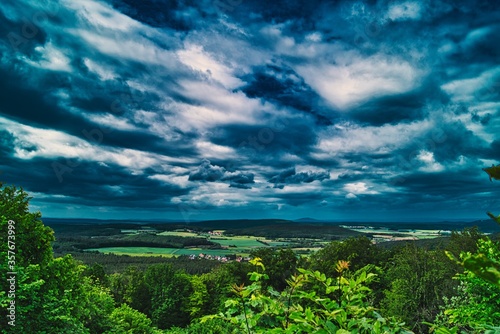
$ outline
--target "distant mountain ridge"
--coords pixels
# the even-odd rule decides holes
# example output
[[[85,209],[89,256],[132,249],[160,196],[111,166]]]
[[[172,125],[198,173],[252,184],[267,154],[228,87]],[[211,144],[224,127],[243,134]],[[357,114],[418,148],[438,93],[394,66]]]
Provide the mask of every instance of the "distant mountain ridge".
[[[459,231],[466,227],[478,226],[482,232],[489,233],[500,232],[500,226],[490,219],[482,219],[470,221],[464,220],[454,220],[431,222],[372,222],[350,221],[323,221],[308,217],[305,217],[294,220],[278,219],[229,219],[192,221],[188,222],[181,220],[173,220],[169,219],[159,220],[139,220],[135,219],[127,220],[123,219],[111,220],[72,218],[42,218],[45,224],[49,225],[69,225],[108,224],[113,225],[118,224],[131,225],[135,224],[142,225],[171,224],[175,225],[190,226],[201,228],[220,229],[239,229],[260,227],[283,226],[292,226],[296,227],[300,225],[337,226],[341,225],[346,226],[359,226],[386,227],[396,229],[416,229],[439,230],[452,230]]]

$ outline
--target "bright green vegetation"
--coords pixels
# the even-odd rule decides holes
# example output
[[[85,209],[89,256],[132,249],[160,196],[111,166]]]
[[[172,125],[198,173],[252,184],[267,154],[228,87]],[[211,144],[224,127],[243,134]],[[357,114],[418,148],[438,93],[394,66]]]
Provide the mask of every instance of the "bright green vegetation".
[[[212,249],[190,248],[166,248],[144,247],[107,247],[109,248],[89,249],[87,251],[98,251],[103,253],[107,253],[122,254],[139,256],[158,255],[168,256],[193,255],[206,254],[214,256],[225,256],[231,254],[249,254],[247,253],[237,252],[233,250],[229,249]]]
[[[2,333],[150,334],[289,333],[498,333],[500,320],[500,245],[494,236],[485,236],[475,227],[452,233],[446,244],[429,249],[412,242],[389,248],[374,244],[365,236],[350,237],[342,241],[332,241],[308,257],[300,257],[290,248],[259,247],[251,250],[252,261],[220,264],[195,274],[167,263],[152,264],[142,269],[131,267],[119,272],[107,273],[105,267],[98,264],[86,265],[69,255],[53,257],[54,232],[43,224],[40,213],[29,211],[29,198],[22,189],[0,186],[0,230],[3,240],[0,247],[0,272],[6,273],[12,270],[5,259],[10,256],[7,237],[15,234],[15,297],[7,279],[0,280],[0,317],[15,323],[15,327],[2,322],[0,329]],[[170,235],[158,236],[148,233],[115,238],[114,243],[139,242],[157,245],[179,242],[179,250],[187,250],[189,242],[204,243],[206,239]],[[184,262],[203,267],[207,262],[197,259]],[[93,235],[99,244],[107,243],[105,235]],[[117,232],[111,228],[102,233],[113,237]],[[15,319],[11,312],[7,307],[15,304]]]
[[[401,229],[397,230],[386,228],[360,227],[350,227],[346,226],[346,228],[349,228],[355,231],[371,235],[374,240],[378,242],[390,241],[403,240],[409,240],[430,239],[442,236],[451,234],[451,231],[435,230],[411,229]]]
[[[242,248],[247,249],[251,248],[266,247],[266,245],[258,241],[255,237],[247,236],[235,236],[231,237],[213,237],[209,239],[212,241],[221,244],[222,246],[226,246],[230,247],[234,246],[237,248]]]
[[[150,256],[154,255],[169,256],[169,257],[174,255],[176,251],[181,250],[176,248],[166,248],[144,247],[103,247],[105,248],[92,249],[88,249],[88,251],[98,251],[104,253],[122,254],[126,255],[137,256]]]
[[[197,237],[198,235],[197,233],[180,231],[163,231],[165,232],[158,233],[158,235],[171,236],[190,237]]]

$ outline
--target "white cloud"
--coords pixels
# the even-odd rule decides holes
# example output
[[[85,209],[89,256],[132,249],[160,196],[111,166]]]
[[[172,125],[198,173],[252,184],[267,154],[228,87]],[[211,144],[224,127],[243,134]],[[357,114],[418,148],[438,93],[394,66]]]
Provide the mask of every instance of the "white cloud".
[[[132,41],[129,35],[124,35],[109,36],[99,35],[89,31],[81,29],[72,29],[68,31],[76,37],[81,37],[88,45],[93,47],[102,53],[115,58],[135,61],[146,64],[159,65],[171,69],[176,69],[178,64],[174,52],[163,49],[159,47],[149,40],[137,34]]]
[[[110,114],[101,115],[93,114],[82,114],[87,118],[97,124],[100,124],[102,129],[109,128],[109,129],[128,130],[137,130],[137,127],[131,124],[128,119],[120,118]]]
[[[481,100],[490,98],[496,94],[500,88],[500,66],[497,67],[488,69],[482,72],[478,75],[474,77],[454,80],[442,85],[441,88],[446,92],[451,95],[453,102],[464,102],[481,103]]]
[[[98,64],[98,63],[88,58],[84,58],[83,61],[86,67],[92,72],[96,74],[100,77],[101,80],[112,80],[116,78],[117,74],[112,70],[103,66],[102,64]]]
[[[428,120],[410,123],[388,124],[381,126],[368,126],[364,127],[350,123],[340,124],[333,127],[329,131],[322,133],[315,150],[311,155],[321,160],[325,159],[327,160],[346,153],[354,153],[358,154],[371,153],[385,154],[390,153],[399,148],[404,147],[434,127],[434,123]]]
[[[77,12],[82,20],[88,25],[101,30],[105,29],[129,32],[144,26],[140,23],[114,9],[110,5],[95,1],[66,1],[65,4]]]
[[[422,4],[415,2],[409,1],[407,2],[393,4],[388,8],[387,17],[391,20],[396,21],[417,20],[421,18],[422,12]]]
[[[24,61],[32,66],[37,67],[48,70],[54,71],[58,71],[71,72],[70,59],[64,54],[62,50],[58,49],[55,45],[49,42],[42,46],[37,46],[34,50],[40,54],[40,61],[34,61],[24,58]]]
[[[202,46],[199,45],[187,44],[183,50],[176,51],[180,61],[181,62],[195,70],[199,71],[211,78],[223,84],[225,88],[233,89],[240,86],[244,83],[232,74],[233,70],[226,65],[218,61],[211,55],[204,51]]]
[[[368,186],[365,182],[355,182],[353,183],[346,183],[344,186],[344,190],[348,192],[356,195],[361,194],[378,194],[378,192],[370,189],[372,187]]]
[[[181,176],[173,175],[169,175],[157,174],[155,175],[149,176],[150,179],[158,180],[168,184],[173,184],[177,185],[182,188],[188,188],[190,182],[188,179],[188,175]]]
[[[199,130],[210,128],[218,125],[239,123],[250,124],[255,124],[259,123],[258,117],[262,110],[266,110],[270,108],[265,106],[255,99],[249,99],[242,92],[232,93],[221,87],[214,86],[204,82],[186,81],[181,81],[180,84],[183,88],[180,93],[199,102],[202,105],[196,105],[180,103],[173,103],[170,108],[177,111],[174,115],[168,117],[168,121],[180,128],[184,130],[198,129]]]
[[[304,78],[307,83],[336,108],[344,110],[357,105],[368,99],[381,96],[402,93],[415,88],[422,73],[407,62],[396,58],[379,55],[363,58],[353,55],[350,59],[334,65],[326,63],[299,66],[295,69]]]
[[[444,166],[439,163],[435,161],[434,154],[435,153],[423,150],[421,151],[420,151],[416,158],[421,161],[425,165],[421,167],[418,169],[424,172],[439,172],[444,170]]]
[[[147,152],[132,149],[109,147],[101,145],[94,145],[80,138],[59,131],[43,129],[17,123],[0,117],[0,123],[11,130],[14,135],[16,157],[28,160],[37,157],[41,157],[57,159],[79,159],[87,161],[92,161],[100,163],[115,164],[128,168],[132,171],[140,173],[144,168],[159,166],[166,164],[182,162],[194,163],[195,161],[189,158],[173,157]]]
[[[232,159],[236,158],[236,153],[234,149],[229,147],[214,144],[210,142],[206,141],[198,141],[194,144],[198,150],[200,157],[208,159]]]

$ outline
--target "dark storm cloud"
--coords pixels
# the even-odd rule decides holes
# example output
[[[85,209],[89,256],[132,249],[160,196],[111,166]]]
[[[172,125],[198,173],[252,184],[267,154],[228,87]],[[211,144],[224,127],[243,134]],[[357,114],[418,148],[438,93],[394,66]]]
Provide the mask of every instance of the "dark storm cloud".
[[[493,159],[500,160],[500,141],[499,139],[495,139],[491,144],[487,154],[487,157]]]
[[[428,116],[426,108],[429,100],[435,103],[449,103],[449,97],[439,88],[439,83],[432,79],[423,83],[421,87],[413,91],[395,95],[390,95],[373,99],[354,109],[348,114],[354,119],[362,123],[378,126],[386,124],[397,124],[403,122],[410,122],[423,119]]]
[[[274,21],[280,23],[290,20],[295,29],[301,30],[307,27],[308,29],[313,27],[314,23],[312,17],[319,9],[323,7],[324,2],[319,0],[311,1],[303,0],[293,1],[279,0],[270,2],[263,0],[259,0],[255,1],[243,1],[241,5],[243,13],[251,12],[262,17],[262,19],[268,22]]]
[[[400,205],[406,205],[408,208],[415,207],[425,208],[427,206],[433,210],[441,210],[449,212],[450,217],[454,216],[454,211],[466,210],[474,207],[484,212],[493,206],[497,206],[499,202],[495,199],[500,195],[500,190],[489,182],[487,176],[478,168],[471,168],[470,167],[451,171],[447,171],[436,173],[430,173],[415,172],[410,174],[404,175],[405,182],[401,184],[401,190],[404,196],[400,196],[398,200]]]
[[[217,166],[212,165],[209,160],[204,160],[199,167],[197,167],[194,171],[190,172],[189,177],[189,181],[201,181],[212,182],[220,180],[224,176],[225,170],[223,167]]]
[[[161,1],[155,0],[144,0],[139,2],[131,0],[112,0],[113,6],[125,14],[137,20],[154,27],[163,28],[167,27],[174,30],[185,31],[189,30],[199,21],[193,12],[196,12],[200,3],[197,1],[188,1],[166,0]]]
[[[312,212],[328,217],[350,211],[364,217],[367,211],[401,212],[408,207],[431,214],[440,210],[438,202],[472,211],[489,191],[498,196],[479,169],[500,159],[499,87],[500,77],[500,11],[493,1],[239,1],[114,0],[59,3],[54,9],[49,1],[21,0],[0,5],[0,117],[6,128],[0,131],[0,178],[42,195],[48,209],[60,203],[92,206],[175,210],[177,203],[195,208],[197,213],[217,215],[240,207],[255,215],[310,216]],[[29,39],[26,20],[34,24]]]
[[[328,197],[328,195],[322,192],[309,192],[305,191],[300,193],[288,193],[280,194],[280,198],[282,198],[285,203],[294,207],[312,203],[318,203],[322,200]],[[282,189],[284,188],[278,187],[274,187],[277,188]]]
[[[312,147],[317,141],[317,134],[315,131],[315,126],[311,119],[305,118],[298,118],[296,119],[285,119],[279,120],[282,125],[278,129],[271,127],[276,121],[267,123],[272,125],[268,127],[266,123],[262,126],[236,124],[223,126],[216,130],[213,134],[212,140],[215,144],[227,146],[235,148],[245,157],[251,161],[257,159],[263,159],[281,154],[293,154],[305,156],[311,151]],[[281,164],[277,160],[276,164]]]
[[[237,183],[231,182],[229,187],[233,188],[246,189],[250,189],[253,187],[246,185],[248,184]]]
[[[168,142],[153,134],[142,131],[124,130],[114,129],[108,125],[102,125],[90,121],[81,114],[71,113],[56,103],[56,99],[51,95],[50,91],[32,88],[25,84],[29,81],[28,76],[17,76],[12,73],[0,70],[3,79],[0,82],[0,98],[3,102],[0,106],[0,112],[5,115],[24,123],[28,123],[45,128],[56,129],[78,137],[92,144],[100,144],[118,147],[150,151],[165,154],[178,154],[183,151],[185,156],[193,156],[195,152],[193,148],[186,144],[187,135],[178,140],[172,140]],[[85,103],[87,113],[107,106],[102,98]],[[111,102],[108,106],[111,114],[112,99]],[[53,83],[52,87],[57,86]],[[68,78],[62,78],[63,81]]]
[[[240,184],[248,184],[255,183],[254,178],[254,174],[250,173],[226,173],[226,174],[221,180],[225,181],[227,180],[233,182],[231,183]]]
[[[483,159],[488,158],[488,143],[466,128],[462,122],[445,122],[437,125],[437,127],[425,133],[420,137],[414,139],[410,144],[399,150],[394,152],[395,161],[399,161],[399,166],[406,169],[411,169],[423,164],[416,158],[423,152],[432,152],[433,156],[436,161],[445,165],[458,161],[461,156],[477,161],[479,159]]]
[[[133,175],[124,167],[117,165],[109,165],[97,162],[92,162],[80,160],[56,160],[40,158],[34,158],[30,160],[24,160],[9,156],[0,166],[0,180],[25,187],[31,191],[45,194],[49,196],[56,196],[56,201],[63,203],[75,205],[104,206],[121,207],[148,208],[155,209],[175,207],[170,201],[171,197],[187,194],[190,188],[182,189],[175,185],[162,182],[152,179],[147,174],[139,175]],[[29,171],[29,178],[26,177],[25,171]]]
[[[0,130],[0,157],[3,159],[10,157],[13,153],[14,152],[15,144],[14,136],[9,132],[4,130]]]
[[[188,180],[191,181],[214,182],[219,181],[230,181],[230,187],[245,189],[250,189],[252,188],[247,184],[251,184],[255,183],[254,178],[254,174],[250,173],[236,172],[229,172],[223,167],[216,165],[212,165],[209,160],[204,160],[196,169],[190,172]]]
[[[299,75],[290,68],[285,68],[275,65],[267,65],[269,66],[256,68],[253,72],[251,76],[241,78],[248,83],[241,89],[246,95],[252,98],[261,98],[270,101],[276,102],[284,106],[291,107],[310,114],[316,118],[316,122],[321,125],[331,125],[332,123],[329,119],[316,111],[319,107],[317,102],[320,98],[304,81]]]
[[[296,173],[295,167],[292,167],[283,171],[276,175],[271,177],[268,181],[275,184],[293,184],[306,183],[310,183],[317,180],[320,181],[328,179],[330,177],[328,172],[315,172],[309,171]]]
[[[472,112],[471,116],[471,120],[474,122],[479,123],[483,125],[487,125],[490,121],[492,118],[492,114],[488,113],[483,116],[480,116],[476,113],[478,112]]]

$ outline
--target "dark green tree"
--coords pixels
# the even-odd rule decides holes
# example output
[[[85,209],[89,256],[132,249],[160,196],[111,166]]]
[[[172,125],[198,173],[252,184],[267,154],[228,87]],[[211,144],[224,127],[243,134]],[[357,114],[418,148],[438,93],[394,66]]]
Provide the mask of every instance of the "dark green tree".
[[[270,278],[262,283],[265,289],[266,287],[271,286],[278,291],[283,291],[288,285],[286,280],[296,272],[298,259],[295,253],[290,249],[261,248],[252,252],[250,256],[260,258],[267,269],[267,274]]]
[[[54,238],[52,229],[44,226],[39,212],[33,213],[29,212],[29,196],[21,188],[0,186],[0,229],[3,239],[0,250],[0,272],[4,275],[15,270],[16,274],[8,274],[15,277],[15,296],[5,292],[12,290],[5,276],[0,283],[0,312],[3,319],[7,319],[6,309],[15,302],[15,326],[9,327],[7,332],[5,322],[1,324],[2,333],[17,333],[21,334],[32,333],[133,333],[121,330],[123,321],[111,321],[115,312],[114,301],[109,291],[99,281],[104,279],[102,268],[96,267],[89,269],[70,255],[57,258],[53,258],[52,245]],[[146,331],[140,331],[136,333],[153,333],[155,328],[151,327]],[[12,262],[7,262],[7,256],[12,257]],[[139,318],[146,316],[136,311]]]
[[[377,265],[384,261],[384,251],[373,244],[369,238],[363,236],[361,237],[351,238],[341,241],[333,241],[317,252],[310,257],[311,268],[324,273],[330,277],[336,277],[337,273],[335,269],[336,263],[341,260],[349,261],[351,271],[355,271],[369,264],[373,264]]]
[[[52,243],[54,240],[54,234],[52,229],[45,226],[41,220],[41,212],[29,212],[29,202],[31,198],[23,189],[12,186],[5,186],[0,182],[0,230],[2,241],[0,244],[0,252],[7,253],[8,239],[8,226],[14,226],[15,236],[16,265],[22,268],[31,264],[44,266],[53,258]],[[8,224],[9,221],[13,221],[15,223]]]
[[[125,304],[123,304],[118,308],[114,309],[110,317],[110,321],[112,328],[103,334],[158,334],[162,333],[162,332],[154,328],[151,321],[147,316],[140,312],[132,308]]]
[[[389,289],[385,291],[385,297],[381,303],[382,312],[389,316],[394,316],[403,321],[413,330],[420,332],[427,332],[427,328],[422,322],[433,322],[443,303],[443,296],[452,296],[454,287],[458,284],[452,278],[456,271],[456,267],[451,263],[442,251],[431,251],[418,247],[413,244],[409,244],[404,247],[391,259],[383,272],[384,279],[390,283]]]
[[[166,329],[175,326],[183,327],[189,324],[191,320],[190,316],[189,301],[189,296],[193,291],[192,285],[188,275],[184,273],[175,271],[170,264],[157,264],[149,267],[144,274],[145,282],[148,287],[151,298],[151,311],[150,315],[154,325],[162,329]]]
[[[120,304],[125,303],[134,309],[146,314],[151,315],[151,301],[152,297],[150,288],[146,283],[143,271],[134,266],[130,266],[122,273],[116,273],[108,276],[108,286],[116,302]]]

